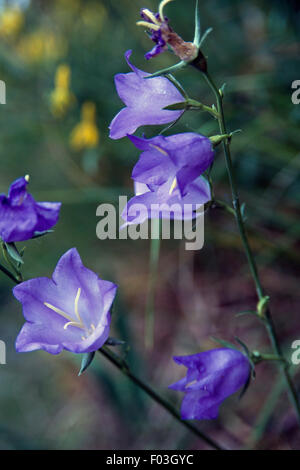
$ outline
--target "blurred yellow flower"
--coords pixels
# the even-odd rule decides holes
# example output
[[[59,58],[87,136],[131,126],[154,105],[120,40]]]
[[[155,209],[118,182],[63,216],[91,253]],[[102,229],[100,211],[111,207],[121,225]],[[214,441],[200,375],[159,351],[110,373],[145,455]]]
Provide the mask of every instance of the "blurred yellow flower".
[[[22,11],[17,7],[10,7],[12,8],[7,8],[3,10],[0,14],[0,37],[9,38],[15,37],[19,33],[22,28],[24,21],[24,17]]]
[[[66,44],[58,37],[54,33],[42,30],[37,30],[27,35],[22,38],[18,45],[18,51],[23,60],[30,63],[37,63],[50,60],[55,60],[65,54],[66,50]]]
[[[85,27],[89,28],[95,31],[100,31],[107,18],[107,11],[104,5],[100,3],[99,4],[93,3],[89,5],[86,5],[81,14],[81,19]]]
[[[76,125],[71,134],[70,139],[70,144],[73,149],[78,151],[87,148],[93,148],[97,146],[99,142],[99,133],[98,129],[96,125],[96,107],[94,103],[90,102],[85,102],[82,107],[81,114],[81,121]]]
[[[67,8],[68,9],[72,11],[76,10],[76,11],[80,8],[81,4],[80,0],[57,0],[56,2],[59,7]]]
[[[75,100],[74,96],[70,90],[70,83],[71,71],[69,65],[63,64],[57,68],[55,78],[55,87],[50,96],[51,111],[55,117],[60,117],[64,116],[67,110],[74,104]]]

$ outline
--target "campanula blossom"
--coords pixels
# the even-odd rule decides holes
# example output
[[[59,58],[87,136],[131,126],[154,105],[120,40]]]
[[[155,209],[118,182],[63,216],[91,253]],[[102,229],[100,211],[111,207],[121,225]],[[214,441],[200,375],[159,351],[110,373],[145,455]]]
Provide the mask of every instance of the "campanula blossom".
[[[211,141],[207,137],[194,133],[183,133],[165,137],[160,135],[150,139],[140,138],[133,136],[128,136],[135,146],[143,152],[133,170],[132,174],[132,178],[136,181],[149,185],[150,189],[153,185],[158,186],[164,184],[171,178],[172,180],[172,188],[178,187],[181,197],[186,194],[188,185],[203,173],[213,163],[214,154]]]
[[[93,352],[102,347],[109,335],[110,319],[110,309],[116,293],[117,286],[109,281],[101,280],[95,273],[84,266],[76,249],[72,248],[60,258],[51,279],[46,277],[33,279],[22,283],[16,286],[13,291],[15,297],[22,303],[24,316],[26,321],[19,334],[16,341],[16,351],[21,352],[27,352],[41,349],[53,354],[58,354],[64,349],[77,353]]]
[[[238,350],[226,348],[219,348],[192,355],[185,356],[173,357],[174,361],[178,364],[187,367],[187,373],[185,377],[172,385],[169,386],[171,389],[185,393],[181,408],[181,415],[182,419],[191,420],[214,419],[218,416],[220,404],[229,396],[234,393],[247,383],[250,377],[251,367],[248,358]]]
[[[58,221],[61,203],[55,202],[36,202],[32,196],[28,193],[26,188],[29,180],[29,176],[25,176],[18,179],[11,184],[8,196],[0,193],[0,236],[5,243],[23,241],[33,238],[38,233],[46,231],[52,228]]]
[[[201,214],[200,207],[211,199],[211,194],[209,185],[205,178],[201,177],[189,185],[188,191],[184,197],[181,197],[178,187],[174,187],[171,177],[166,183],[159,186],[152,186],[152,190],[144,183],[135,182],[135,196],[128,202],[123,211],[122,217],[125,222],[121,228],[128,225],[141,224],[147,219],[157,219],[192,220],[196,218]]]
[[[115,117],[110,125],[110,138],[115,139],[119,139],[129,134],[133,134],[140,126],[149,125],[159,125],[169,123],[179,118],[184,111],[163,110],[163,108],[176,103],[184,101],[183,97],[176,87],[166,77],[158,77],[146,80],[145,79],[149,74],[137,68],[130,62],[131,50],[128,50],[125,55],[126,60],[132,72],[124,74],[123,73],[115,75],[115,84],[119,96],[126,106]]]
[[[173,51],[181,60],[189,62],[193,60],[197,57],[198,51],[196,44],[190,42],[186,42],[170,27],[168,18],[164,16],[164,8],[171,0],[162,0],[159,5],[159,10],[156,14],[145,8],[141,9],[140,13],[142,20],[137,22],[138,25],[145,27],[150,30],[150,37],[155,44],[154,48],[144,56],[148,60],[154,57],[168,49],[169,45]]]

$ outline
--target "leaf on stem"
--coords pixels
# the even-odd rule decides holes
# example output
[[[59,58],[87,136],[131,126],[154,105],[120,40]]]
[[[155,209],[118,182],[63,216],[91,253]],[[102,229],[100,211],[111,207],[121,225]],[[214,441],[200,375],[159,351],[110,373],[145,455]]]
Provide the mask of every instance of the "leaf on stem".
[[[79,370],[78,376],[82,375],[85,370],[90,366],[94,358],[95,354],[95,352],[92,352],[88,353],[84,353],[82,359],[80,371]]]
[[[106,341],[106,343],[104,344],[111,346],[117,346],[124,345],[125,343],[125,341],[119,340],[115,338],[111,337],[109,337]]]
[[[195,13],[195,31],[193,43],[199,48],[200,47],[201,37],[201,21],[200,17],[199,0],[196,0]]]
[[[149,79],[154,78],[160,76],[169,74],[184,68],[188,65],[188,63],[184,61],[181,61],[176,64],[170,67],[163,69],[152,74],[143,78],[145,79]]]
[[[8,254],[13,260],[20,264],[24,264],[24,262],[21,255],[16,247],[14,243],[4,243],[6,249]]]

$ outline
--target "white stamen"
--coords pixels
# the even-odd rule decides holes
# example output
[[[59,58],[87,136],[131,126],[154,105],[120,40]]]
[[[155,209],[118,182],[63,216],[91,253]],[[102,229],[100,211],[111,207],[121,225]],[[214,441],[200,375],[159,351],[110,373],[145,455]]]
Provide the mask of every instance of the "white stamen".
[[[80,323],[75,321],[71,321],[67,323],[64,326],[64,330],[65,330],[69,327],[67,326],[72,326],[77,327],[81,329],[84,329],[84,326]]]
[[[143,9],[142,11],[152,22],[153,20],[153,23],[159,26],[160,26],[160,23],[153,13],[148,9]]]
[[[136,24],[139,26],[143,26],[153,30],[158,31],[160,30],[160,26],[155,24],[149,23],[151,22],[142,21],[138,21]]]
[[[175,177],[171,186],[169,193],[170,196],[174,190],[175,189],[177,185],[177,181],[176,177]]]
[[[187,384],[186,385],[185,387],[186,389],[197,383],[197,382],[198,381],[194,380],[192,381]]]
[[[78,289],[75,300],[74,305],[74,307],[75,313],[80,322],[81,324],[82,322],[82,321],[78,311],[78,304],[81,293],[81,288],[78,288]]]
[[[75,321],[70,316],[60,309],[46,302],[44,302],[44,305],[58,314],[62,316],[71,322]]]
[[[164,8],[168,3],[172,1],[173,0],[164,0],[160,3],[159,8],[159,15],[161,19],[162,22],[164,22],[164,16],[163,12]]]
[[[64,325],[64,330],[66,330],[69,326],[73,326],[84,330],[86,328],[85,327],[79,313],[78,308],[78,304],[81,293],[81,288],[78,288],[74,303],[74,308],[75,314],[78,319],[78,321],[74,320],[72,317],[62,310],[56,307],[49,303],[45,302],[44,301],[44,305],[69,321]]]
[[[152,144],[150,144],[151,147],[155,149],[161,153],[166,156],[168,156],[168,153],[164,150],[159,147],[159,146]]]

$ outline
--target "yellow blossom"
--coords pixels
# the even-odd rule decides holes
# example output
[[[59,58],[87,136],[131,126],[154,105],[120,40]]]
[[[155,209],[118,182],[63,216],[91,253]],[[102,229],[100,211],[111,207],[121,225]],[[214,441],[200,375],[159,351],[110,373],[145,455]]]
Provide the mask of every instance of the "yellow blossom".
[[[93,148],[97,146],[99,142],[99,133],[98,129],[96,125],[96,108],[94,103],[90,102],[85,102],[82,107],[81,114],[81,121],[76,125],[71,134],[70,139],[70,144],[73,149],[78,151],[87,148]]]
[[[23,60],[29,63],[39,63],[43,61],[55,60],[64,55],[66,51],[66,44],[56,35],[49,31],[37,30],[31,33],[30,33],[22,38],[18,45],[18,51]]]
[[[60,117],[64,116],[66,112],[74,102],[75,98],[70,89],[70,78],[71,74],[70,67],[65,64],[61,64],[57,69],[55,77],[55,88],[50,96],[51,108],[52,113],[56,117]]]
[[[104,5],[103,6],[101,3],[97,4],[85,5],[84,9],[82,10],[81,17],[84,26],[95,32],[99,32],[101,30],[107,19],[107,11]]]
[[[12,8],[7,8],[0,13],[0,37],[10,38],[15,37],[19,33],[22,28],[24,21],[24,17],[22,12],[20,8],[14,7],[10,7]]]

